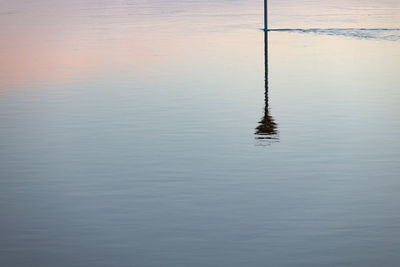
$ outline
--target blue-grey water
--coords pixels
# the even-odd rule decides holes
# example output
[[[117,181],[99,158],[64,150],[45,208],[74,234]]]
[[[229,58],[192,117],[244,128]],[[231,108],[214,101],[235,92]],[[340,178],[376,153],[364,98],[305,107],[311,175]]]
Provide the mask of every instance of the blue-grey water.
[[[265,50],[262,1],[125,0],[21,1],[1,0],[0,11],[0,265],[9,267],[174,266],[400,266],[400,1],[341,0],[335,1],[299,0],[269,1],[270,29]]]

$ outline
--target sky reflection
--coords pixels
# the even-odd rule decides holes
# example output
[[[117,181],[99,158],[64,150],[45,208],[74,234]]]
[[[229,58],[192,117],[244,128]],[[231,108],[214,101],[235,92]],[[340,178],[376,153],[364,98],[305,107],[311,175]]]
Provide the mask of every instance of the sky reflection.
[[[0,86],[4,87],[31,82],[48,83],[93,77],[108,71],[130,69],[136,73],[135,77],[142,77],[149,73],[165,73],[166,69],[178,62],[183,62],[188,57],[195,57],[211,43],[221,42],[217,54],[227,54],[228,46],[224,47],[225,39],[217,36],[223,33],[242,31],[242,38],[249,36],[248,32],[262,27],[262,1],[204,1],[200,2],[186,1],[154,1],[150,2],[132,1],[117,4],[111,1],[72,1],[68,2],[40,0],[34,2],[5,0],[1,5],[0,23],[4,26],[0,30]],[[270,28],[292,28],[395,27],[400,20],[400,9],[398,1],[386,1],[378,3],[368,0],[336,1],[335,5],[324,2],[315,5],[315,1],[270,1]],[[250,41],[246,49],[252,49]]]

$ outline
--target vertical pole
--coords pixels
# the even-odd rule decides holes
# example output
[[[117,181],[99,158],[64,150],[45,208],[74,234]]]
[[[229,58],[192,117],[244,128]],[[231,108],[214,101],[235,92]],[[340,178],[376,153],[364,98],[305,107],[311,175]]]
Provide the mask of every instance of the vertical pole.
[[[264,30],[267,31],[268,29],[268,9],[267,0],[264,0]]]
[[[264,52],[265,74],[265,107],[266,111],[268,109],[269,99],[269,94],[268,75],[268,32],[269,31],[265,30],[264,35]]]

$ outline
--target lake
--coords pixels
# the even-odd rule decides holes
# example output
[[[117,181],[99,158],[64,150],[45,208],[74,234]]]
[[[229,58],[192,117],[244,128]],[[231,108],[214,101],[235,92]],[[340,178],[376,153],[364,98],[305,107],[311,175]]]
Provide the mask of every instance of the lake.
[[[296,0],[269,1],[270,32],[263,34],[263,1],[124,0],[18,1],[4,0],[0,3],[0,206],[0,266],[80,266],[163,266],[396,266],[400,264],[400,1],[340,0],[336,1]]]

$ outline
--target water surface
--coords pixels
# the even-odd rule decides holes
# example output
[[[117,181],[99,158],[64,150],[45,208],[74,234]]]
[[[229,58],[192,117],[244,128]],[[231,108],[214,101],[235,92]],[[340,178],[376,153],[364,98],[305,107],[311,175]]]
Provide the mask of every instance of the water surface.
[[[48,1],[4,1],[0,5],[0,132],[0,266],[350,266],[397,266],[400,261],[400,179],[400,118],[400,82],[399,1],[357,0],[328,2],[305,0],[270,1],[270,30],[266,58],[261,1]],[[267,74],[268,102],[264,101]]]

